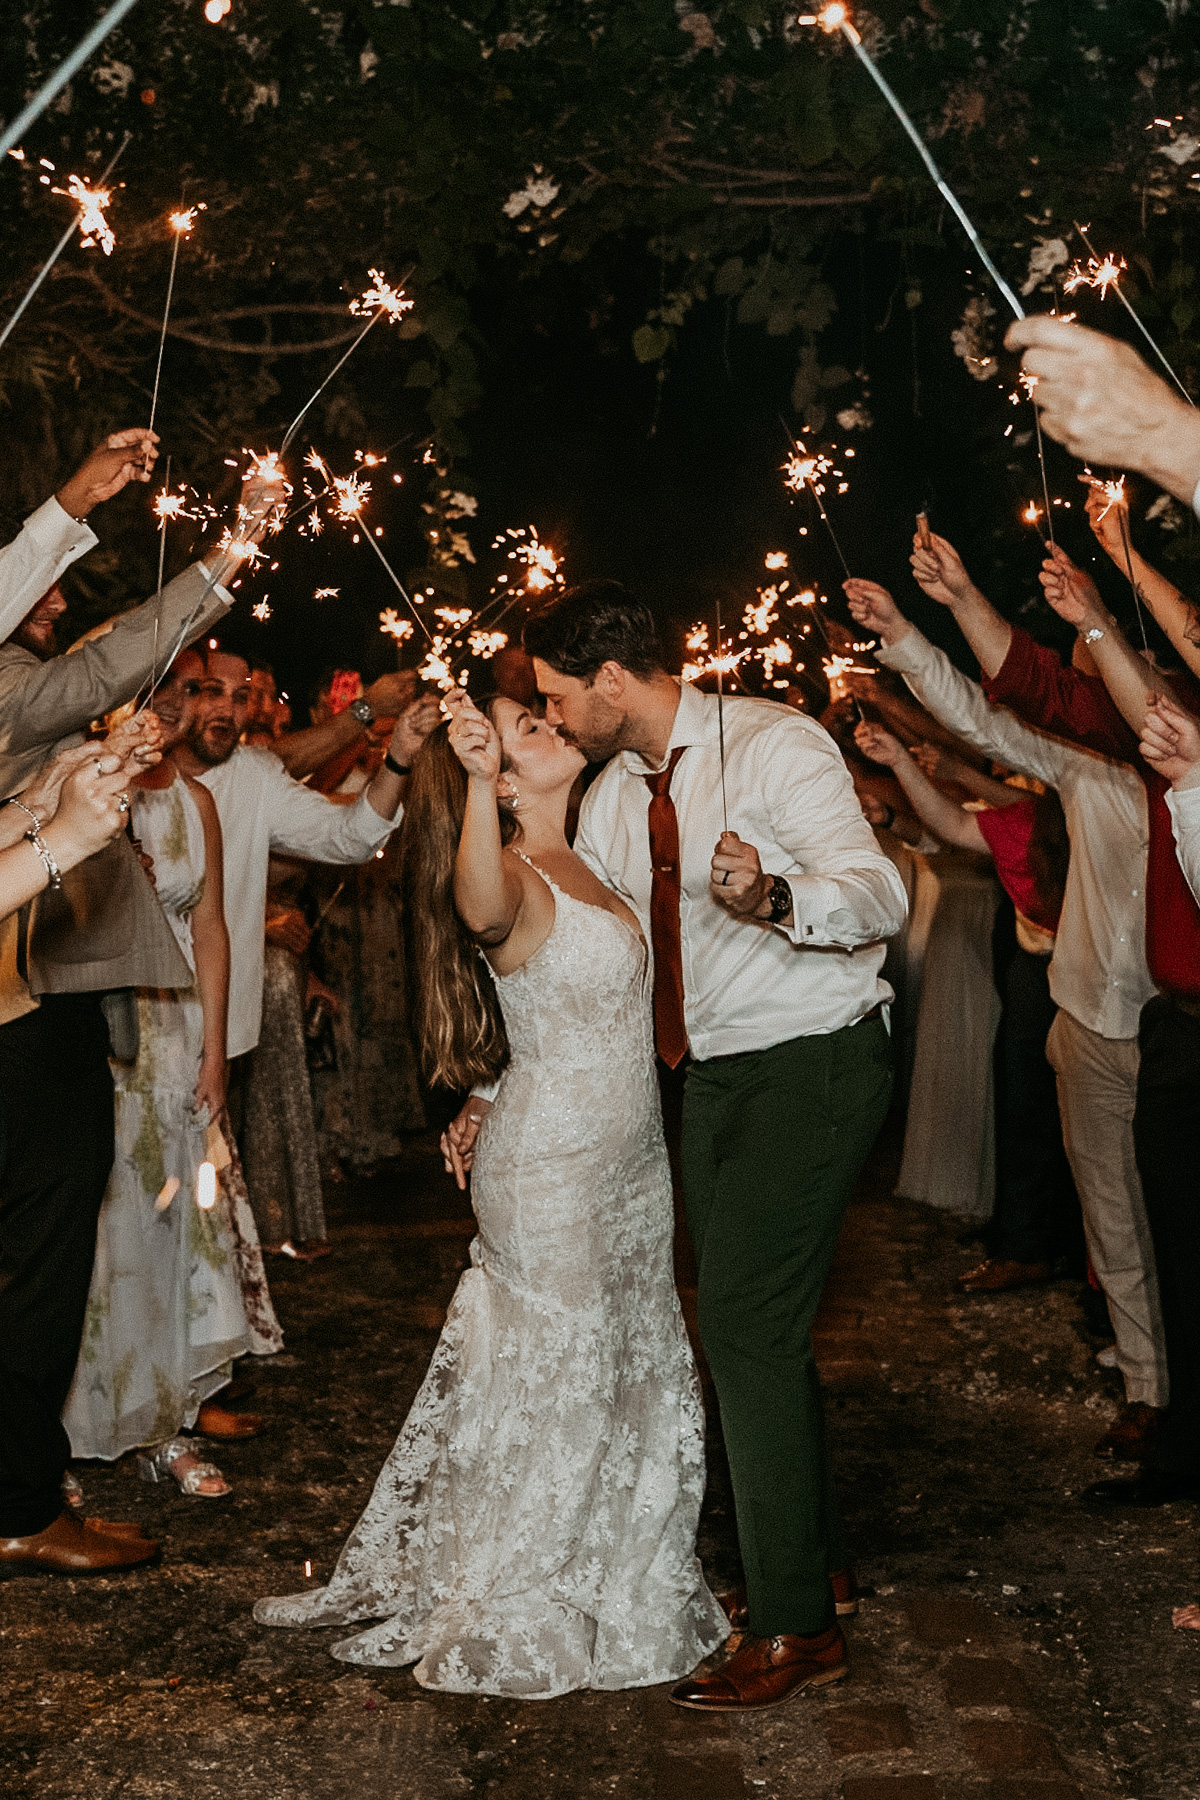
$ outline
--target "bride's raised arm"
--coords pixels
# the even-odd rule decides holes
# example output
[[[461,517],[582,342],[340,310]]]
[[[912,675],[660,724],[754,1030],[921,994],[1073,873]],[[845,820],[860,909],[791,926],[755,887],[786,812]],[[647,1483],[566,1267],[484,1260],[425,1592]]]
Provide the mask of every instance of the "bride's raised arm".
[[[512,860],[503,854],[498,808],[501,755],[499,735],[486,715],[479,711],[461,688],[445,696],[450,715],[449,742],[468,776],[466,807],[455,867],[454,900],[459,916],[477,941],[488,947],[504,943],[513,931],[522,907],[524,884]]]

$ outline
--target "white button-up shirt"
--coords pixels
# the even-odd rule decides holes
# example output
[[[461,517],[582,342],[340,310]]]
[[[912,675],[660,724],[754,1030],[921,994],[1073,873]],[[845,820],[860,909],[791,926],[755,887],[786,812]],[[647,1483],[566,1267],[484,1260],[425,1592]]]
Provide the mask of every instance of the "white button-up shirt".
[[[216,801],[224,843],[224,907],[231,943],[228,1054],[232,1059],[255,1047],[260,1034],[264,967],[264,931],[269,853],[275,851],[321,862],[350,865],[365,862],[386,840],[400,819],[383,820],[364,795],[352,806],[337,803],[291,779],[276,756],[266,749],[238,746],[227,761],[199,776]]]
[[[1193,770],[1191,776],[1181,785],[1167,790],[1166,800],[1171,816],[1178,860],[1193,895],[1200,904],[1200,770]]]
[[[1136,1037],[1141,1007],[1155,992],[1145,957],[1145,881],[1149,826],[1144,784],[1132,768],[1042,734],[988,700],[980,686],[959,671],[912,626],[895,645],[876,649],[877,660],[900,673],[918,700],[947,728],[1009,769],[1031,775],[1058,791],[1070,838],[1069,868],[1049,975],[1050,992],[1056,1004],[1086,1028],[1109,1040]]]
[[[0,642],[8,639],[39,600],[55,584],[66,568],[99,541],[88,525],[72,518],[53,496],[29,516],[17,537],[0,550]]]
[[[855,1022],[892,993],[880,976],[886,939],[901,928],[906,914],[905,890],[895,867],[879,848],[863,817],[846,765],[829,734],[811,718],[773,702],[734,696],[724,701],[725,775],[729,828],[757,849],[765,873],[785,876],[793,893],[793,920],[787,928],[735,918],[712,899],[709,866],[724,825],[717,700],[684,683],[667,751],[686,745],[670,784],[679,823],[681,858],[681,930],[686,1024],[692,1056],[699,1059],[763,1049],[799,1036],[830,1033]],[[598,876],[628,901],[650,943],[651,866],[646,775],[653,772],[638,754],[624,751],[613,758],[584,798],[575,850]]]

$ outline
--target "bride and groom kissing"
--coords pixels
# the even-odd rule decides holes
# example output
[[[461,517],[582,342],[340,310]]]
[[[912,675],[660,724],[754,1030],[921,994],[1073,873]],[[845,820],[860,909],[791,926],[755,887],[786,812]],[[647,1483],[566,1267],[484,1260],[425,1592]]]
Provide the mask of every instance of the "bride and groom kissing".
[[[442,1141],[448,1168],[470,1178],[478,1232],[423,1385],[327,1587],[256,1603],[260,1624],[306,1626],[375,1622],[332,1647],[341,1660],[374,1666],[409,1665],[427,1689],[532,1698],[671,1682],[676,1703],[701,1710],[751,1710],[844,1675],[848,1663],[836,1613],[854,1610],[850,1562],[828,1461],[811,1329],[850,1192],[887,1110],[892,1080],[880,964],[906,913],[903,884],[864,820],[837,746],[814,720],[772,701],[708,696],[666,672],[651,611],[613,581],[569,589],[525,627],[545,716],[502,697],[476,706],[460,691],[415,761],[405,810],[405,890],[419,978],[413,1017],[429,1079],[472,1095]],[[694,1552],[705,1475],[701,1395],[672,1277],[672,1194],[654,1052],[686,1071],[681,1160],[686,1213],[698,1267],[698,1327],[716,1387],[732,1478],[746,1590],[716,1599]],[[606,762],[584,799],[573,849],[564,832],[569,794],[586,761]],[[740,1639],[723,1665],[699,1671],[733,1623]]]

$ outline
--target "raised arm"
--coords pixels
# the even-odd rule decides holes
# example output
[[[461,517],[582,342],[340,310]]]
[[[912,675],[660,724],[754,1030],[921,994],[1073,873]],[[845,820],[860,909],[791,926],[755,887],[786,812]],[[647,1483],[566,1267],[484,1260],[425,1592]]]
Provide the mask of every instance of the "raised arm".
[[[869,759],[892,769],[917,815],[925,825],[944,841],[962,848],[988,853],[988,846],[973,815],[943,795],[930,783],[913,758],[897,739],[877,725],[864,722],[855,729],[855,739],[859,748]]]
[[[503,850],[498,803],[502,775],[500,741],[492,722],[475,707],[463,689],[446,696],[451,715],[448,740],[467,773],[467,798],[455,868],[454,895],[455,908],[467,929],[505,973],[519,967],[545,940],[554,922],[554,901],[544,881],[527,878],[523,864]]]
[[[1141,732],[1147,707],[1157,694],[1168,691],[1168,684],[1128,642],[1113,616],[1108,612],[1094,583],[1058,546],[1049,552],[1039,577],[1051,607],[1079,633],[1120,713],[1134,732]]]
[[[917,583],[928,596],[949,609],[978,659],[985,674],[994,676],[1003,664],[1011,646],[1012,628],[971,580],[956,550],[946,539],[930,533],[929,547],[924,545],[919,534],[914,534],[911,564]]]
[[[1138,600],[1147,607],[1186,665],[1200,676],[1200,607],[1186,598],[1180,590],[1136,551],[1130,538],[1128,500],[1123,491],[1116,497],[1090,476],[1079,477],[1089,489],[1085,508],[1095,536],[1124,577],[1132,580]]]
[[[310,775],[351,746],[360,743],[370,728],[348,708],[329,719],[304,729],[288,733],[264,747],[279,757],[288,773],[298,780]],[[361,699],[367,702],[378,719],[396,719],[416,698],[418,679],[414,671],[396,671],[381,676],[363,691]]]

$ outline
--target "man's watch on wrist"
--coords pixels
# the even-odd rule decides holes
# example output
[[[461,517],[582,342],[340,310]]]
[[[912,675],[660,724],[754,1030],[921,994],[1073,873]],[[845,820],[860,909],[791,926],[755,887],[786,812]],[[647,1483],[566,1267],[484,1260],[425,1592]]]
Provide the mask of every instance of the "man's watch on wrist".
[[[770,883],[766,897],[769,903],[769,911],[764,915],[760,915],[765,922],[775,925],[782,923],[793,909],[793,895],[789,883],[784,877],[777,875],[770,878]]]
[[[364,727],[369,727],[375,720],[376,716],[375,709],[364,696],[352,702],[347,709],[357,722]]]

